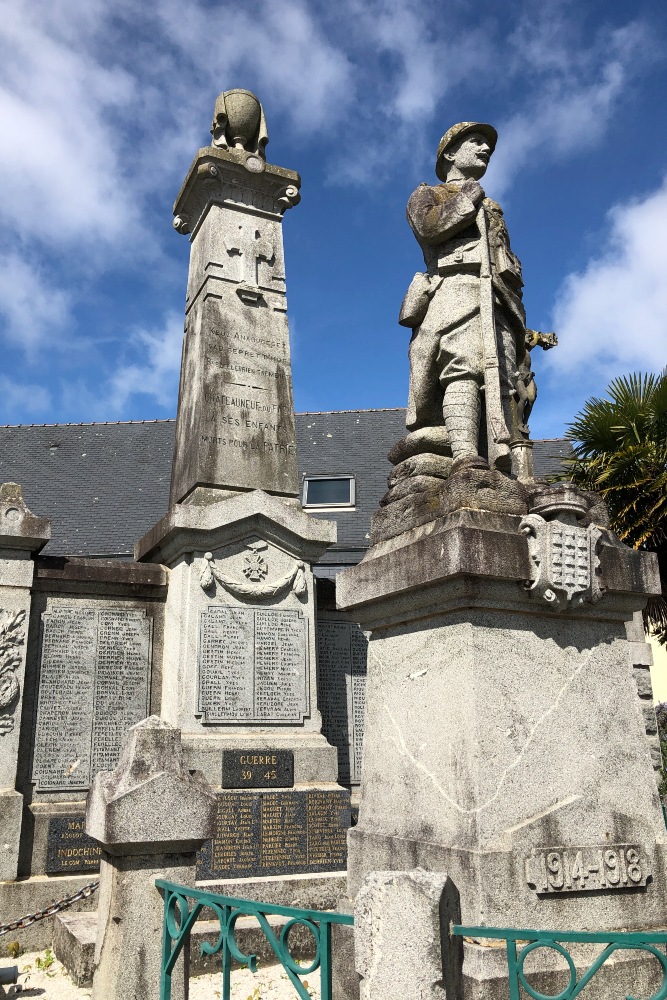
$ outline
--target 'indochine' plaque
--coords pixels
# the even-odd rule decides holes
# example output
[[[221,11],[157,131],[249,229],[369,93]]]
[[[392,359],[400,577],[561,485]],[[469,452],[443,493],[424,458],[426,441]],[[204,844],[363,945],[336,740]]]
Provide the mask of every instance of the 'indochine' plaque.
[[[98,843],[85,833],[85,814],[71,814],[51,818],[48,823],[46,874],[99,872],[102,850]]]
[[[86,789],[97,771],[114,769],[118,760],[122,736],[127,729],[147,716],[149,703],[152,622],[144,611],[67,605],[43,613],[40,674],[33,767],[33,778],[39,790]]]
[[[199,856],[197,879],[244,877],[344,870],[347,862],[347,831],[350,825],[349,793],[345,791],[310,790],[306,791],[264,792],[225,792],[219,795],[215,837],[204,845]]]
[[[198,710],[206,723],[301,723],[309,707],[307,676],[307,622],[299,611],[211,605],[201,614],[199,647]]]

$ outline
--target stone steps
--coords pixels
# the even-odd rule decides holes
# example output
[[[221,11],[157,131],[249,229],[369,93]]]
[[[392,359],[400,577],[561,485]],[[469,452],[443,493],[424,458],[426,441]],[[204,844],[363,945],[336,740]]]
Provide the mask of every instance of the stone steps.
[[[338,898],[346,893],[346,873],[335,872],[316,875],[277,876],[247,880],[240,879],[197,884],[198,888],[217,893],[279,905],[322,910],[335,909]],[[64,912],[57,915],[54,922],[53,949],[56,956],[63,964],[78,987],[89,986],[92,981],[97,920],[97,912]],[[218,938],[219,926],[218,920],[201,920],[196,923],[191,935],[190,974],[195,976],[219,970],[221,966],[221,955],[200,955],[200,946],[203,942],[214,943]],[[264,964],[275,963],[277,958],[256,920],[251,917],[240,917],[236,923],[236,939],[239,949],[245,954],[256,954]],[[295,926],[290,933],[290,950],[294,958],[312,960],[315,950],[313,936],[302,926]],[[269,923],[278,937],[289,918],[280,916],[268,916]]]

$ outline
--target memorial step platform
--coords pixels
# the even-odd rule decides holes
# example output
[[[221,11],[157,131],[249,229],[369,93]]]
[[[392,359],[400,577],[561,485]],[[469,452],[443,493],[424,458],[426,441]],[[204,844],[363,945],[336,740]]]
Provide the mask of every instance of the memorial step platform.
[[[338,898],[346,892],[346,874],[337,872],[314,875],[282,876],[249,880],[233,880],[198,883],[199,887],[217,893],[274,904],[321,910],[335,909]],[[89,987],[92,981],[97,920],[97,911],[78,913],[64,912],[57,915],[54,922],[53,951],[78,987]],[[218,920],[201,920],[196,923],[191,936],[190,973],[194,977],[215,971],[221,967],[221,956],[200,955],[200,946],[204,941],[211,943],[216,942],[219,932]],[[254,917],[240,917],[236,923],[236,941],[243,954],[256,954],[263,963],[276,962],[276,957]],[[297,925],[290,933],[291,954],[297,959],[313,959],[315,952],[315,945],[311,934],[302,926]],[[268,916],[269,923],[278,936],[289,918],[278,916]]]

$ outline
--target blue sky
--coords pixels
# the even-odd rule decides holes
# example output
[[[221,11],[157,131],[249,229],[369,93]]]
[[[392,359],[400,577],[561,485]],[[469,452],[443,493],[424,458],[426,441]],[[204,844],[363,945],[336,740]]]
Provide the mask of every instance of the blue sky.
[[[175,415],[189,243],[171,228],[172,203],[197,148],[207,144],[215,97],[222,90],[240,86],[255,90],[265,106],[270,138],[267,159],[302,173],[302,203],[285,216],[284,229],[296,409],[317,410],[404,406],[407,398],[407,333],[396,321],[402,295],[422,259],[403,214],[408,195],[421,180],[434,181],[434,154],[441,133],[459,119],[490,121],[499,129],[499,143],[483,186],[505,209],[513,247],[523,261],[528,325],[559,334],[560,347],[535,359],[539,396],[532,420],[533,437],[558,436],[588,395],[601,394],[612,376],[635,370],[659,370],[667,361],[667,11],[662,0],[629,5],[602,0],[550,2],[443,0],[283,0],[238,2],[93,0],[0,0],[0,217],[0,423],[29,423],[166,418]]]

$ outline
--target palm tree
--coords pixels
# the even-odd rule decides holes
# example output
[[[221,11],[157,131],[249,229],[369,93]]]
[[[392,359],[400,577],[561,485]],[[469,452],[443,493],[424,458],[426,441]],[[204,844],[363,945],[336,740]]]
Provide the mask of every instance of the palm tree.
[[[590,398],[568,428],[565,435],[572,444],[574,456],[568,460],[568,476],[576,485],[599,492],[608,504],[612,528],[624,542],[632,547],[657,552],[663,584],[662,597],[650,599],[644,614],[645,628],[658,638],[661,643],[667,643],[667,603],[665,585],[667,581],[667,368],[659,375],[637,373],[614,379],[607,389],[607,399]]]

